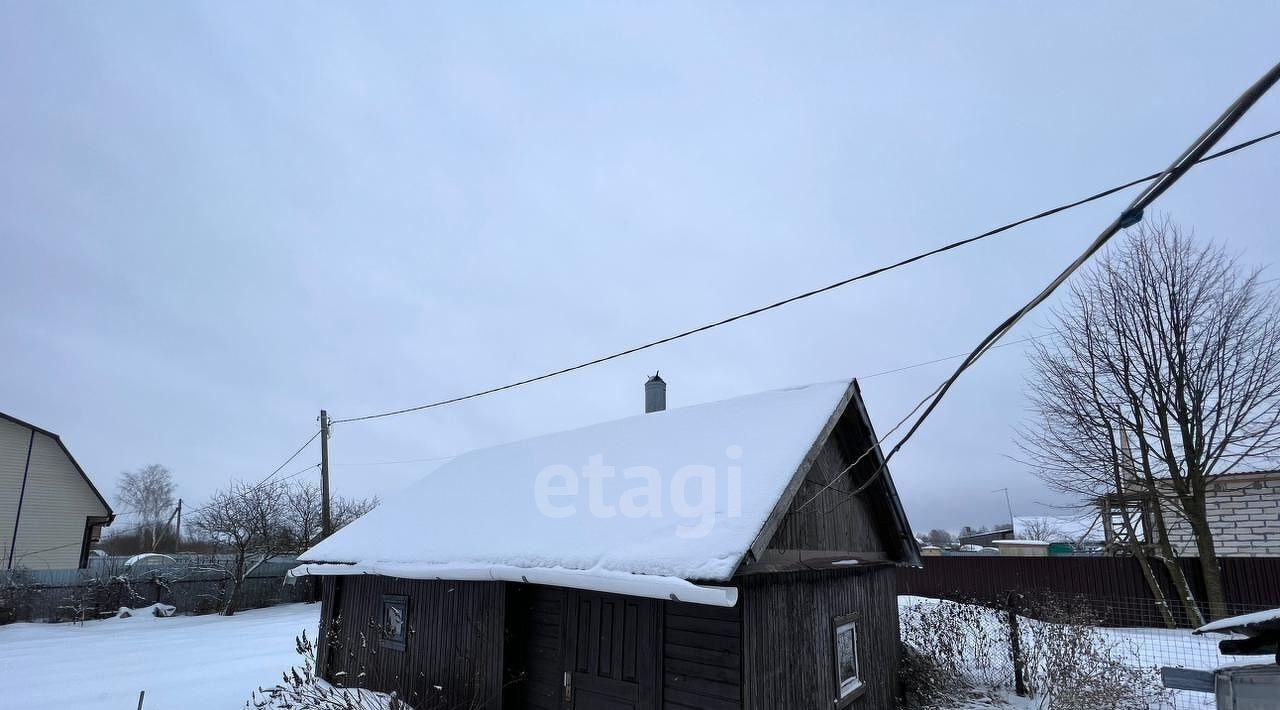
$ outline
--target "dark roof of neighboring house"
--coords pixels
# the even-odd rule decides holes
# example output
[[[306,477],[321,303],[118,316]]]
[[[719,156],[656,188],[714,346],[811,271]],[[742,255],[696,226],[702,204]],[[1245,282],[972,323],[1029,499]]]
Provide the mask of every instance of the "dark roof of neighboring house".
[[[989,537],[993,535],[1004,534],[1012,535],[1014,531],[1012,527],[1006,527],[980,532],[975,532],[968,535],[960,535],[955,538],[959,541],[985,537]]]
[[[80,475],[86,484],[102,504],[107,512],[108,518],[104,523],[108,526],[115,519],[115,514],[107,501],[101,494],[75,458],[68,449],[58,434],[0,411],[0,418],[4,419],[16,424],[47,436],[55,441]]]

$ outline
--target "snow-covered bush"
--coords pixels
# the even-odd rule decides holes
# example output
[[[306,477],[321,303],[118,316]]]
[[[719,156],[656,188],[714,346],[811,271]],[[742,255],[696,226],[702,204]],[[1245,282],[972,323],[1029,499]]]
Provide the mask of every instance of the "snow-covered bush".
[[[956,707],[963,701],[976,698],[980,695],[969,680],[952,668],[939,663],[934,656],[925,654],[906,642],[899,644],[899,669],[897,695],[899,706],[905,710],[930,710],[940,708]]]
[[[8,571],[0,571],[0,625],[31,618],[32,609],[38,603],[40,596],[40,589],[28,571],[21,568]]]
[[[163,618],[173,616],[176,610],[175,606],[160,603],[156,603],[145,607],[133,609],[126,607],[120,607],[113,618],[121,619],[125,619],[137,617],[154,617]]]
[[[1044,695],[1046,707],[1076,710],[1108,710],[1119,707],[1137,709],[1166,707],[1170,699],[1161,682],[1157,667],[1142,667],[1135,663],[1136,649],[1103,634],[1086,606],[1076,607],[1051,599],[1042,599],[1032,604],[1039,620],[1024,620],[1019,624],[1028,690],[1034,695]]]
[[[303,659],[302,668],[294,667],[284,674],[282,683],[270,688],[260,688],[246,704],[246,709],[263,710],[413,710],[410,706],[394,696],[357,688],[337,688],[315,675],[316,660],[314,643],[304,634],[295,638],[296,649]]]
[[[972,604],[906,597],[899,616],[902,641],[915,652],[904,654],[904,705],[917,708],[945,707],[976,692],[1002,693],[1014,688],[1019,667],[1028,694],[1043,699],[1042,707],[1069,710],[1110,710],[1119,707],[1136,709],[1166,707],[1169,699],[1161,684],[1157,668],[1135,664],[1136,652],[1101,631],[1087,613],[1050,600],[1021,600],[1021,610],[1037,618],[1017,615],[1017,662],[1010,612]],[[929,679],[910,678],[915,673],[929,674]]]
[[[85,572],[79,584],[69,589],[58,606],[55,620],[69,619],[81,622],[114,612],[119,609],[145,605],[149,598],[137,585],[135,580],[129,576],[123,564],[114,561],[108,566],[96,566]]]
[[[985,691],[990,694],[1013,686],[1013,670],[1008,654],[1010,634],[1007,626],[1001,622],[998,613],[980,606],[928,599],[912,599],[910,603],[902,606],[900,612],[900,634],[905,650],[900,674],[904,707],[918,709],[952,707]]]

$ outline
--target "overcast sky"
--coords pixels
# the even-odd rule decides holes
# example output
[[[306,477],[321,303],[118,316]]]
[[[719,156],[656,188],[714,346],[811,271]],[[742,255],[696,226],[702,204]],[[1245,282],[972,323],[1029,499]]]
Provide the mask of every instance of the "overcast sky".
[[[260,479],[313,432],[320,407],[341,418],[468,393],[621,349],[806,290],[1162,168],[1277,58],[1278,3],[867,4],[623,3],[488,6],[346,3],[0,3],[0,15],[0,410],[58,432],[104,493],[114,493],[119,472],[157,461],[174,470],[181,496],[196,504],[231,478]],[[603,366],[431,412],[335,427],[331,447],[337,493],[387,496],[436,464],[368,464],[434,457],[641,412],[644,378],[661,368],[673,407],[796,384],[866,375],[964,351],[1050,279],[1124,206],[1132,191],[857,285]],[[991,524],[1007,516],[999,487],[1009,487],[1016,514],[1038,513],[1051,495],[1016,461],[1013,428],[1025,417],[1025,345],[997,349],[972,370],[892,467],[915,527]],[[1258,265],[1278,261],[1280,141],[1197,168],[1157,208]],[[863,380],[868,408],[883,432],[949,373],[953,361]],[[1280,127],[1280,96],[1267,96],[1227,139],[1229,143]],[[1011,334],[1012,340],[1043,332],[1043,313]],[[314,445],[283,474],[319,461]]]

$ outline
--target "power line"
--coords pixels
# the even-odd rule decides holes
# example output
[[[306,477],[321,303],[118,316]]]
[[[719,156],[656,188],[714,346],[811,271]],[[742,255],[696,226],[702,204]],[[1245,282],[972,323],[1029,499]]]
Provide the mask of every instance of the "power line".
[[[860,381],[891,374],[964,357],[970,353],[960,353],[877,372],[856,378]],[[992,349],[1011,346],[1037,340],[1057,333],[1057,331],[1051,331],[994,346]]]
[[[456,458],[461,454],[455,454],[446,456],[367,462],[351,462],[331,463],[330,466],[365,467],[414,464],[448,460]],[[856,378],[860,381],[939,363],[963,357],[969,353],[960,353],[880,371]],[[997,348],[1008,347],[1036,340],[1056,334],[1057,330],[1046,332],[995,346]]]
[[[613,360],[766,312],[805,299],[833,290],[996,235],[1027,223],[1104,198],[1120,191],[1167,175],[1168,171],[1161,171],[1018,220],[969,238],[963,239],[851,277],[779,301],[617,352],[522,380],[468,394],[410,407],[365,415],[331,420],[333,424],[370,420],[416,412],[473,399],[530,384]],[[1277,130],[1240,143],[1216,153],[1199,158],[1194,163],[1203,163],[1235,152],[1280,135]]]
[[[881,460],[875,471],[863,482],[832,507],[829,512],[866,489],[876,480],[892,458],[911,438],[940,403],[960,376],[1026,315],[1043,302],[1076,271],[1120,231],[1139,222],[1145,210],[1194,166],[1205,160],[1204,156],[1249,110],[1280,78],[1280,64],[1276,64],[1238,98],[1160,175],[1158,180],[1142,191],[1088,246],[1085,250],[1042,290],[989,333],[946,380],[917,404],[915,408],[894,427],[895,432],[927,402],[926,407],[907,432]],[[800,507],[807,506],[865,457],[877,451],[885,435]]]
[[[446,460],[455,458],[459,455],[451,455],[449,456],[443,456],[427,458],[396,460],[372,462],[355,462],[331,463],[330,466],[374,466],[395,465],[419,463],[423,463]]]
[[[321,434],[320,430],[318,430],[307,440],[291,455],[283,463],[278,466],[251,490],[255,490],[260,486],[268,482],[281,470],[291,462],[312,442]]]
[[[1120,215],[1113,220],[1085,250],[1040,292],[987,335],[933,396],[927,408],[885,458],[886,463],[912,436],[935,409],[961,375],[1029,312],[1042,303],[1077,270],[1120,231],[1139,222],[1145,210],[1203,158],[1208,151],[1217,143],[1280,78],[1280,63],[1276,65],[1245,91],[1191,146],[1187,148],[1159,178],[1140,193]]]

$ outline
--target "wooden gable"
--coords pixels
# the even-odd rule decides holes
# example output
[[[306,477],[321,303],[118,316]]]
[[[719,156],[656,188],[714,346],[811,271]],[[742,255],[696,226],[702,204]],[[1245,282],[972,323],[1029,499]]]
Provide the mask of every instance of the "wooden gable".
[[[795,571],[845,565],[884,563],[919,564],[919,550],[907,522],[887,467],[867,486],[867,482],[884,461],[855,381],[815,443],[739,569],[740,573]],[[874,445],[874,451],[863,456]]]

